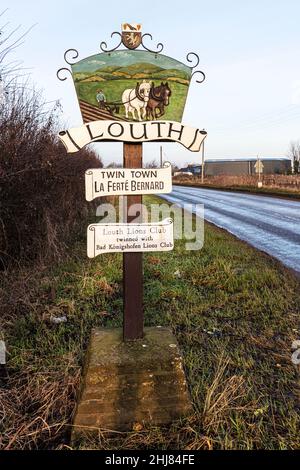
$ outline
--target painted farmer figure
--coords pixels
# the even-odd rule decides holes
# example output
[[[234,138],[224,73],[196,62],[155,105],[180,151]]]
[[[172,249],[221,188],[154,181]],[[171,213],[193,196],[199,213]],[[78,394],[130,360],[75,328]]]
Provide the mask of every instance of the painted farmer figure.
[[[106,98],[102,90],[101,89],[97,91],[96,100],[97,98],[98,105],[100,109],[105,109],[105,106]]]

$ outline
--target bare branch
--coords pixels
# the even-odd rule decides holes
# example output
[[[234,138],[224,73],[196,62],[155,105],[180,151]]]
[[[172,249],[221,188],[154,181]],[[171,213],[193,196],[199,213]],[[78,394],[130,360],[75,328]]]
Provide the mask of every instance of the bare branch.
[[[1,35],[4,30],[5,28],[6,27],[11,23],[9,22],[8,22],[1,27],[0,28],[0,33]]]
[[[0,46],[1,46],[6,42],[20,29],[21,25],[18,25],[14,30],[10,32],[8,36],[7,36],[1,41],[0,42]]]
[[[6,79],[13,74],[15,75],[22,70],[25,70],[21,66],[23,62],[21,61],[12,61],[9,63],[4,63],[9,53],[13,52],[17,48],[21,46],[24,42],[23,40],[36,25],[36,24],[31,26],[23,33],[17,36],[17,34],[21,27],[21,24],[6,33],[5,29],[9,23],[8,21],[0,30],[0,79],[3,83],[4,76]],[[0,13],[0,18],[9,10],[7,9]],[[5,87],[7,85],[5,82]]]
[[[4,15],[8,10],[8,8],[7,8],[0,13],[0,17]]]

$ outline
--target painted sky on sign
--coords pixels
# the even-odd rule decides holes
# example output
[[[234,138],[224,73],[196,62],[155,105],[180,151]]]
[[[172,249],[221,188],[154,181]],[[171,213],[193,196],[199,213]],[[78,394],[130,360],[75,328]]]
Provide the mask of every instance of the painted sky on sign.
[[[171,68],[174,69],[182,70],[189,74],[191,73],[191,68],[172,58],[170,58],[162,54],[155,55],[148,52],[120,50],[121,51],[116,51],[109,55],[105,53],[94,55],[81,60],[72,66],[74,72],[88,71],[92,72],[100,68],[113,65],[122,67],[141,62],[149,63],[165,69]]]
[[[117,37],[110,37],[112,31],[119,31],[122,22],[142,22],[143,33],[150,32],[154,40],[146,39],[147,46],[154,47],[159,41],[165,45],[163,53],[185,63],[186,52],[196,51],[201,59],[200,66],[208,78],[201,86],[192,81],[183,120],[186,124],[206,129],[208,133],[206,144],[207,158],[244,157],[260,155],[277,156],[286,155],[290,140],[300,138],[300,30],[299,26],[300,10],[300,0],[255,0],[249,1],[225,0],[153,0],[146,2],[116,0],[109,2],[74,0],[53,0],[49,1],[29,0],[3,0],[1,9],[10,8],[1,19],[1,25],[9,21],[8,29],[22,24],[22,31],[36,23],[35,27],[25,39],[24,44],[11,55],[9,60],[22,60],[24,67],[31,68],[30,73],[37,88],[43,88],[46,98],[50,101],[60,99],[63,106],[63,127],[80,126],[81,116],[72,79],[60,83],[56,77],[56,70],[64,65],[63,54],[66,49],[73,47],[79,50],[81,58],[100,52],[99,43],[104,40],[110,48],[117,44]],[[166,144],[163,149],[167,159],[183,164],[201,159],[176,144]],[[122,149],[120,144],[96,144],[106,163],[112,160],[122,162]],[[144,144],[145,161],[159,157],[159,144]]]

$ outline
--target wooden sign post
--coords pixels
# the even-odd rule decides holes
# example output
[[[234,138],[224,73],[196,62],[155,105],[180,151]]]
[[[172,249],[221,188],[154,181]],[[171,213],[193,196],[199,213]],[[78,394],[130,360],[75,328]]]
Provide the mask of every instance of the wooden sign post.
[[[143,327],[143,252],[169,251],[174,248],[174,226],[172,217],[159,221],[143,221],[142,206],[142,195],[168,193],[172,191],[172,179],[171,164],[166,162],[161,168],[147,169],[142,167],[142,142],[178,142],[191,152],[199,152],[206,135],[206,131],[184,125],[182,119],[191,79],[197,74],[197,83],[203,83],[205,74],[196,68],[200,62],[196,53],[188,53],[186,57],[188,65],[162,54],[163,46],[160,42],[154,51],[143,43],[146,37],[153,39],[149,33],[142,34],[141,24],[123,23],[122,33],[114,32],[111,36],[119,36],[121,42],[110,50],[104,41],[99,45],[102,52],[72,63],[79,55],[75,49],[69,49],[65,54],[65,59],[70,68],[63,67],[58,72],[58,78],[65,80],[64,74],[67,70],[72,75],[83,120],[83,125],[59,132],[59,136],[69,153],[75,153],[89,143],[116,141],[123,143],[123,168],[118,170],[106,169],[88,169],[85,175],[86,197],[87,201],[111,195],[124,196],[123,222],[103,222],[90,224],[87,229],[87,256],[92,258],[105,253],[118,252],[123,254],[123,328],[96,328],[92,330],[82,394],[76,410],[73,434],[100,429],[132,430],[138,424],[142,426],[146,423],[165,425],[190,413],[191,405],[178,344],[170,328]],[[136,205],[137,211],[130,212],[131,207]],[[118,50],[121,45],[126,49]],[[134,51],[139,47],[144,50]]]
[[[123,256],[123,315],[123,337],[124,341],[139,339],[143,337],[143,253],[124,253]],[[123,164],[124,168],[142,168],[142,144],[123,143]],[[128,211],[131,205],[136,204],[142,204],[142,195],[131,195],[125,197],[127,201],[126,207],[125,222],[131,223],[133,217],[128,215]],[[138,218],[142,219],[142,213]]]
[[[75,49],[70,49],[65,52],[65,60],[72,70],[64,67],[57,72],[59,80],[65,80],[62,74],[68,71],[72,74],[84,125],[62,131],[58,135],[69,153],[75,153],[89,143],[115,141],[123,142],[123,169],[142,169],[142,142],[178,142],[190,151],[199,152],[206,136],[206,131],[184,125],[181,121],[191,80],[194,75],[198,76],[197,83],[203,83],[206,74],[196,69],[199,63],[199,56],[191,51],[186,57],[188,65],[162,54],[163,46],[160,42],[154,51],[144,44],[144,39],[152,36],[147,33],[143,35],[140,24],[124,23],[122,27],[122,33],[116,32],[112,34],[120,37],[119,45],[109,50],[105,41],[100,44],[101,53],[73,62],[79,55]],[[132,253],[122,245],[122,236],[113,245],[94,225],[88,227],[88,256],[93,257],[109,251],[123,251],[123,272],[124,312],[123,335],[124,341],[139,339],[143,337],[143,279],[142,251],[149,251],[140,236],[140,249],[133,247]],[[127,213],[132,205],[142,204],[142,194],[155,194],[171,192],[172,188],[171,164],[164,166],[156,171],[118,172],[91,169],[86,172],[86,199],[90,201],[97,197],[115,194],[123,196],[127,202],[126,206],[125,222],[129,224],[138,220],[135,214],[131,216]],[[153,251],[163,251],[173,248],[173,238],[153,244]],[[118,50],[121,45],[125,46],[126,50]],[[134,51],[140,46],[144,51]]]

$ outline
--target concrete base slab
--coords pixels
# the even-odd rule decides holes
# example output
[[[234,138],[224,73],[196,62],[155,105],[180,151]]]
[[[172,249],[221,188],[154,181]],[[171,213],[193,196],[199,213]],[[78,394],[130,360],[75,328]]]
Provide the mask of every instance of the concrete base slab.
[[[144,328],[144,339],[123,343],[122,328],[107,329],[96,328],[92,332],[81,396],[77,409],[74,422],[73,437],[93,431],[106,430],[117,431],[140,430],[146,424],[163,425],[190,414],[192,409],[182,365],[182,360],[177,342],[170,329],[161,327]]]

